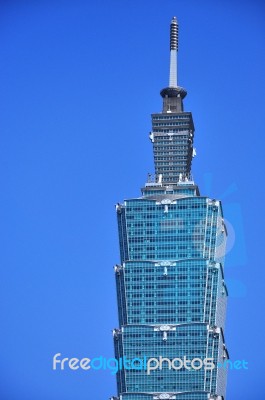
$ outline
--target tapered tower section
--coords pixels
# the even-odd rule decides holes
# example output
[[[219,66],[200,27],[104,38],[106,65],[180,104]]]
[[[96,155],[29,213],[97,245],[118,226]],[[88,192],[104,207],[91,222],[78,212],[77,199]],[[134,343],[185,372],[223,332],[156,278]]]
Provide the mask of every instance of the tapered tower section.
[[[162,90],[163,106],[162,112],[152,114],[152,131],[149,136],[153,144],[155,167],[155,176],[149,175],[141,197],[127,200],[116,206],[118,221],[121,263],[115,266],[119,322],[119,327],[113,330],[115,355],[119,362],[119,370],[117,374],[117,396],[111,399],[128,400],[157,400],[161,399],[190,400],[225,400],[226,372],[223,363],[228,357],[224,339],[224,329],[227,294],[223,271],[226,239],[227,234],[220,201],[201,195],[191,176],[191,161],[195,152],[193,148],[194,128],[191,112],[184,112],[183,100],[187,92],[177,85],[178,23],[174,16],[170,26],[170,69],[169,86]]]
[[[178,45],[178,23],[175,17],[171,20],[170,31],[170,65],[169,86],[161,90],[160,93],[163,99],[163,108],[162,113],[156,113],[152,115],[152,131],[150,134],[150,138],[153,144],[155,168],[156,175],[163,183],[168,184],[177,183],[180,179],[189,178],[191,169],[192,158],[195,153],[193,148],[194,126],[191,112],[184,112],[183,100],[187,94],[186,90],[177,84],[177,67]]]

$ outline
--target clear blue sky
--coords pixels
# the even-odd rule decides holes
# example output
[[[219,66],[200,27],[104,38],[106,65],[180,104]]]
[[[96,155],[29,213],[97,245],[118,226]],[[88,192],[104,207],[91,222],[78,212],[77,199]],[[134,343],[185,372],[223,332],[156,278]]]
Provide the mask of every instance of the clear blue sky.
[[[226,279],[230,294],[227,317],[226,340],[232,359],[246,359],[249,363],[249,371],[230,371],[228,381],[228,400],[250,400],[264,397],[262,352],[264,348],[264,257],[262,253],[264,228],[264,185],[263,181],[264,137],[265,6],[262,1],[195,0],[97,1],[11,1],[0,2],[0,53],[1,141],[0,146],[1,228],[0,331],[1,357],[0,400],[63,400],[108,399],[115,391],[115,378],[108,371],[86,372],[53,372],[51,362],[53,354],[60,352],[67,357],[113,356],[111,329],[117,325],[117,315],[113,265],[119,261],[118,240],[114,204],[126,198],[138,196],[148,173],[153,171],[152,150],[147,136],[151,128],[150,114],[161,110],[160,89],[167,85],[169,61],[168,34],[170,19],[177,14],[180,26],[179,81],[188,91],[184,109],[194,112],[196,155],[193,166],[193,174],[203,194],[222,199],[230,231],[230,247],[225,266]]]

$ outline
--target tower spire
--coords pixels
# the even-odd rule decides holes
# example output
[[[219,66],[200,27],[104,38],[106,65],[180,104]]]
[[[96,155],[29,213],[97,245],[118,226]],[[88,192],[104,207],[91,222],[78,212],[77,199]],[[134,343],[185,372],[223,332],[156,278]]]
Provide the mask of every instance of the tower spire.
[[[161,90],[160,93],[163,99],[163,112],[180,112],[184,111],[183,106],[183,100],[187,94],[186,90],[178,85],[177,78],[177,64],[178,42],[178,25],[177,18],[173,17],[170,24],[170,67],[169,82],[169,86]]]
[[[178,23],[176,17],[172,17],[174,18],[171,20],[170,29],[170,68],[169,83],[169,87],[173,87],[173,88],[177,87],[177,62],[178,42]]]

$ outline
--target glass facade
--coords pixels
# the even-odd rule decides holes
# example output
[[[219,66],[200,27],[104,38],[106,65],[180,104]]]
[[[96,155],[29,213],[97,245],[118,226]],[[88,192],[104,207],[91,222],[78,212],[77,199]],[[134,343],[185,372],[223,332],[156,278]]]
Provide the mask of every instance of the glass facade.
[[[115,267],[119,324],[119,328],[113,330],[115,358],[121,362],[117,377],[117,386],[118,396],[111,399],[130,400],[156,400],[161,399],[194,400],[225,399],[226,371],[222,364],[228,357],[224,341],[224,330],[227,296],[223,267],[227,234],[220,201],[202,196],[190,175],[192,158],[194,154],[193,144],[194,128],[191,113],[183,110],[183,99],[186,94],[184,89],[178,87],[162,89],[161,94],[163,98],[163,111],[152,115],[152,130],[150,137],[153,145],[155,168],[155,178],[150,177],[142,191],[142,197],[127,200],[116,206],[117,213],[121,263]],[[206,367],[211,362],[211,368]]]
[[[153,144],[155,168],[155,172],[157,176],[162,175],[164,183],[169,183],[176,182],[181,174],[185,176],[190,173],[193,153],[193,145],[194,127],[191,113],[186,112],[176,113],[170,113],[152,114],[152,131],[150,135],[150,138]]]

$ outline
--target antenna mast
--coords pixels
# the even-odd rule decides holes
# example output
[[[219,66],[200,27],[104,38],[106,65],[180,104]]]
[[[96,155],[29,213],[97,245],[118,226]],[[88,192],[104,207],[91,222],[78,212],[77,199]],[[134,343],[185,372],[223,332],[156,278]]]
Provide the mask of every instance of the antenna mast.
[[[172,17],[174,18],[171,20],[170,29],[170,68],[169,83],[169,87],[174,88],[178,87],[177,86],[177,62],[178,42],[178,23],[176,17]]]

